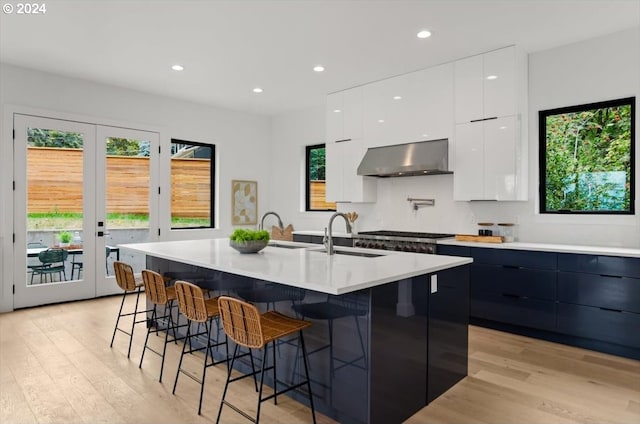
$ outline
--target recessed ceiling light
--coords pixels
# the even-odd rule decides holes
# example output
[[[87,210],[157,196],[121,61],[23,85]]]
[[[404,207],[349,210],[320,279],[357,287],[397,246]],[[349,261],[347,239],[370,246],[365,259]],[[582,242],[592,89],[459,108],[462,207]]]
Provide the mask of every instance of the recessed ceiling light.
[[[263,91],[263,89],[258,87],[257,87],[253,89],[253,92],[256,93],[262,93]]]
[[[395,100],[399,100],[403,98],[400,96],[394,96],[393,99]]]
[[[422,137],[428,137],[429,135],[425,133],[426,134],[422,134]]]
[[[182,65],[176,64],[171,67],[174,71],[180,71],[184,70],[184,67]]]
[[[322,72],[326,69],[321,65],[317,65],[315,66],[314,66],[313,70],[316,72]]]
[[[507,129],[507,127],[506,126],[502,126],[498,128],[501,130]]]
[[[421,31],[417,33],[417,37],[423,39],[428,38],[432,35],[430,31],[426,30],[421,30]]]
[[[488,80],[494,80],[498,78],[496,75],[490,75],[485,78]]]
[[[335,113],[339,113],[342,111],[339,109],[334,109],[333,112]]]
[[[379,119],[378,122],[379,123],[383,123],[386,122],[382,119]]]

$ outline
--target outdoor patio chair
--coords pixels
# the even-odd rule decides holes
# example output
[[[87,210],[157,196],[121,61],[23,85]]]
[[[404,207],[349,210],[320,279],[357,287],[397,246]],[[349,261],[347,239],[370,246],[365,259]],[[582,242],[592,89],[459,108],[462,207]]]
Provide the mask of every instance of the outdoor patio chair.
[[[73,281],[75,270],[78,270],[78,279],[80,278],[80,274],[83,269],[83,263],[81,260],[77,260],[76,257],[80,255],[73,255],[71,273],[71,278]],[[108,264],[108,257],[110,256],[111,252],[111,248],[108,246],[106,246],[106,257],[105,261],[106,271],[106,275],[109,275]]]
[[[66,250],[57,248],[52,248],[41,252],[37,255],[42,265],[32,267],[31,284],[33,284],[34,275],[40,275],[40,283],[42,283],[42,277],[45,277],[44,281],[47,282],[47,275],[49,275],[50,281],[53,282],[53,274],[58,273],[59,277],[59,281],[63,281],[62,279],[63,275],[66,282],[65,262],[68,256],[68,252]]]

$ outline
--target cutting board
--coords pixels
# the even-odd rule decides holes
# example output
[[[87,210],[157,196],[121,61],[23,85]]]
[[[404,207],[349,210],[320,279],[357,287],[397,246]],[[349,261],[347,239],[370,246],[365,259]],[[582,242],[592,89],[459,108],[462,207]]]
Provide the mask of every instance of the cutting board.
[[[455,235],[455,239],[458,241],[481,242],[488,243],[502,243],[504,239],[500,236],[486,236],[472,235],[461,234]]]
[[[281,228],[276,226],[272,226],[271,235],[271,239],[275,240],[288,241],[293,241],[293,227],[290,223],[287,227]]]

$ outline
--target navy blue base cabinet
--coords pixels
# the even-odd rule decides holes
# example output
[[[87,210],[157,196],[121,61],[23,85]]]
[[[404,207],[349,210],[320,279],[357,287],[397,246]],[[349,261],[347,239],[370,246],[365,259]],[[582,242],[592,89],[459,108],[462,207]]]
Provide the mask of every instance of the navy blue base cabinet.
[[[178,263],[155,257],[147,257],[147,267],[178,279],[184,279],[214,291],[216,295],[223,294],[240,297],[252,302],[261,310],[270,309],[308,320],[313,323],[304,333],[309,359],[311,385],[316,409],[341,423],[401,423],[443,393],[467,375],[469,305],[469,265],[437,272],[437,291],[431,292],[431,275],[423,275],[337,296]],[[303,373],[300,351],[295,340],[278,344],[278,379],[290,383],[298,382]],[[308,398],[303,388],[287,393],[306,405]],[[250,360],[246,358],[236,364],[241,373],[250,371]],[[224,358],[224,347],[214,354],[220,359]],[[265,383],[271,386],[271,374],[267,373]],[[258,367],[261,359],[255,356]]]
[[[470,280],[471,303],[470,314],[472,323],[512,332],[601,351],[640,360],[640,258],[530,251],[438,245],[438,254],[473,257]]]

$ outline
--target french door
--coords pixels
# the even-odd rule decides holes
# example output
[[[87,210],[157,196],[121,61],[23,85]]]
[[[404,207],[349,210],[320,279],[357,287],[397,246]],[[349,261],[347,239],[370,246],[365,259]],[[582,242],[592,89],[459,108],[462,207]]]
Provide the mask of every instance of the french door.
[[[14,114],[14,177],[16,184],[14,195],[14,283],[15,287],[14,308],[18,308],[101,296],[120,292],[113,275],[113,261],[118,259],[132,264],[138,273],[144,268],[144,257],[119,249],[118,244],[156,240],[158,191],[149,188],[158,186],[158,151],[159,137],[157,133],[26,115]],[[61,261],[49,263],[47,255]]]

